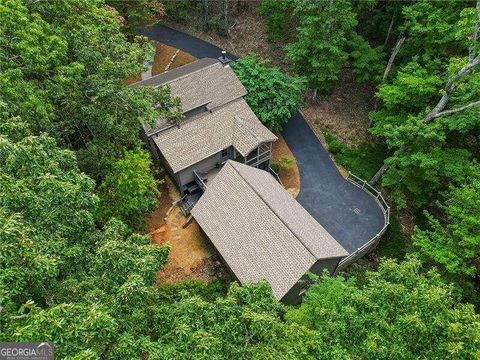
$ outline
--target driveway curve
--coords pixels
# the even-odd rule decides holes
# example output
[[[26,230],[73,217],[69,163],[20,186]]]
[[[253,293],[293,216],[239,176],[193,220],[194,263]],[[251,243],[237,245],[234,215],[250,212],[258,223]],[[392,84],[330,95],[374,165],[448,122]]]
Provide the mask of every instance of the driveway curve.
[[[374,198],[361,189],[344,179],[338,171],[330,156],[311,129],[301,114],[297,112],[286,125],[282,133],[286,141],[296,158],[300,172],[301,182],[301,189],[297,199],[302,205],[349,253],[353,252],[379,233],[384,224],[384,217],[383,212]],[[192,36],[159,24],[154,26],[140,29],[140,33],[148,37],[184,51],[198,58],[207,57],[216,58],[220,56],[222,50],[214,45]],[[237,59],[233,54],[227,53],[229,58]]]

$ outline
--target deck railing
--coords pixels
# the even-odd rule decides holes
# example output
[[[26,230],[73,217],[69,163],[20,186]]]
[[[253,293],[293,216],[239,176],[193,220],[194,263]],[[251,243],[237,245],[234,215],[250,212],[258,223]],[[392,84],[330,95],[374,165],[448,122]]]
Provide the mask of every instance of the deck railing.
[[[205,191],[207,187],[203,180],[198,174],[195,170],[193,170],[194,176],[195,181],[202,191]]]
[[[283,184],[280,178],[278,173],[271,167],[269,167],[269,171],[282,186],[283,188]]]
[[[377,246],[379,241],[389,224],[390,214],[390,208],[382,194],[368,183],[367,181],[360,178],[349,171],[346,180],[365,191],[371,196],[373,197],[380,207],[384,216],[384,224],[380,231],[362,246],[341,260],[335,272],[336,273],[342,270],[361,257],[372,250]]]

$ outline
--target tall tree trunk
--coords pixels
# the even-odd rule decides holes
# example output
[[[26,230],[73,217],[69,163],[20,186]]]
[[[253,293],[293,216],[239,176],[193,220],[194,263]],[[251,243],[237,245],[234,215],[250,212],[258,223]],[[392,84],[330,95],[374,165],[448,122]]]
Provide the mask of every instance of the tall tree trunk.
[[[318,89],[316,88],[313,89],[312,102],[315,103],[316,103],[318,95]]]
[[[395,16],[395,14],[393,14],[392,17],[387,33],[384,43],[384,45],[385,47],[388,43],[390,37],[391,31],[393,27]]]
[[[480,106],[480,101],[476,101],[456,109],[448,110],[444,111],[445,108],[451,96],[455,90],[458,82],[460,80],[466,75],[472,72],[480,63],[480,55],[476,56],[477,48],[478,35],[480,27],[480,0],[477,0],[476,10],[477,8],[477,22],[473,34],[472,44],[469,50],[469,56],[467,64],[461,68],[454,77],[449,80],[445,86],[445,93],[435,106],[422,120],[422,124],[428,124],[438,117],[445,116],[462,111],[474,106]],[[375,185],[378,181],[388,169],[389,167],[385,162],[370,181],[370,185]],[[403,145],[394,153],[397,155],[405,151],[407,145]]]
[[[398,39],[396,44],[392,51],[392,52],[386,67],[382,78],[381,84],[385,83],[393,65],[395,59],[400,49],[406,38],[404,35],[400,35],[399,39]],[[374,107],[374,111],[377,111],[378,107],[378,98],[376,98],[375,101]],[[368,127],[372,127],[372,121],[370,118]]]
[[[395,59],[398,53],[406,38],[405,35],[401,34],[394,48],[393,49],[390,57],[384,72],[382,79],[382,83],[386,82],[388,76]]]
[[[374,185],[378,182],[383,175],[388,169],[388,164],[384,163],[374,176],[372,178],[369,182],[369,184],[373,186]]]
[[[470,73],[480,64],[480,55],[475,57],[470,55],[469,58],[470,59],[467,63],[453,78],[449,80],[445,86],[445,92],[444,94],[437,104],[422,120],[423,123],[427,124],[436,118],[445,114],[444,110],[451,96],[457,87],[457,83],[461,78]]]
[[[209,0],[204,0],[204,27],[207,28],[208,24],[208,14]]]
[[[226,34],[228,37],[228,27],[229,29],[228,22],[228,0],[224,0],[224,25]]]

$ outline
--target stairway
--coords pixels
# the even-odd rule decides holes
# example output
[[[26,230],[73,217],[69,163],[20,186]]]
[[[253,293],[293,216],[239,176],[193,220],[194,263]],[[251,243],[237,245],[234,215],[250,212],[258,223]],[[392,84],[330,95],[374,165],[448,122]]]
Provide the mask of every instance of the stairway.
[[[188,216],[189,215],[192,208],[194,207],[195,203],[190,200],[189,197],[186,197],[179,205],[182,212],[184,216]]]

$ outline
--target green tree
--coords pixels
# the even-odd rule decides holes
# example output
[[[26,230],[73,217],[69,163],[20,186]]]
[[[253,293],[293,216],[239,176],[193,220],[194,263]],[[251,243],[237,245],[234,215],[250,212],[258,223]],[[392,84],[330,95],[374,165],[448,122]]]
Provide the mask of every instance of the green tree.
[[[127,36],[134,37],[137,31],[140,26],[153,24],[162,17],[166,15],[165,11],[165,7],[161,1],[157,0],[141,0],[131,1],[111,0],[107,0],[106,3],[115,8],[118,12],[123,25],[123,29]]]
[[[301,97],[305,82],[303,78],[284,74],[280,69],[270,66],[269,61],[261,60],[256,54],[251,54],[232,63],[232,67],[238,77],[247,90],[246,101],[261,121],[270,129],[276,131],[280,131],[286,123],[298,109],[301,101]]]
[[[127,151],[125,157],[115,162],[112,167],[112,171],[104,180],[101,185],[99,213],[103,219],[108,219],[111,217],[116,217],[128,223],[133,226],[138,227],[142,225],[144,215],[153,208],[156,203],[156,198],[159,194],[157,188],[157,184],[151,173],[150,169],[152,165],[149,153],[142,150]]]
[[[356,33],[352,33],[350,39],[348,40],[346,49],[349,53],[351,66],[352,70],[355,75],[358,82],[370,82],[379,83],[381,79],[381,75],[385,67],[384,56],[385,58],[384,50],[382,46],[373,47],[361,36]]]
[[[326,0],[309,1],[305,0],[296,0],[294,14],[299,18],[296,41],[285,47],[287,57],[293,61],[295,71],[307,78],[309,86],[316,91],[318,89],[325,91],[330,90],[337,79],[341,68],[345,63],[348,57],[346,50],[347,39],[353,28],[357,23],[356,16],[352,9],[351,1],[347,0],[330,1]]]
[[[142,122],[153,123],[160,115],[174,121],[180,118],[179,102],[170,98],[168,89],[131,89],[124,84],[124,79],[137,74],[143,70],[142,63],[151,49],[149,42],[137,36],[132,43],[121,33],[118,15],[114,9],[104,5],[103,1],[88,1],[76,0],[70,1],[24,2],[20,0],[9,0],[0,4],[0,39],[2,51],[0,58],[0,84],[1,100],[7,105],[12,116],[21,116],[35,136],[45,131],[50,133],[60,144],[76,151],[81,169],[98,181],[110,171],[112,162],[122,157],[125,150],[134,149],[142,144],[138,134]]]
[[[425,229],[416,226],[413,238],[414,245],[425,258],[438,264],[450,274],[473,278],[479,275],[480,239],[480,170],[477,166],[468,182],[450,190],[446,196],[445,202],[439,206],[440,215],[435,216],[426,212],[429,226]]]
[[[15,292],[16,301],[22,303],[32,299],[40,303],[51,303],[52,293],[60,280],[83,267],[83,254],[91,249],[94,241],[90,234],[94,231],[94,214],[98,201],[97,197],[93,194],[94,182],[79,171],[74,152],[57,148],[55,140],[45,135],[38,137],[29,136],[17,142],[13,142],[0,135],[0,209],[3,224],[2,231],[2,261],[3,281],[15,285],[11,290]],[[14,276],[13,280],[8,276]]]
[[[444,283],[438,273],[433,270],[423,274],[419,260],[411,259],[399,264],[393,260],[384,260],[377,271],[367,271],[360,279],[324,276],[321,281],[310,288],[301,306],[297,309],[290,309],[286,315],[287,322],[303,325],[316,332],[322,341],[320,351],[324,358],[400,359],[426,358],[431,359],[439,358],[444,359],[475,358],[480,354],[480,317],[476,314],[472,305],[458,304],[452,293],[452,287]]]
[[[259,11],[265,20],[268,30],[268,41],[275,41],[291,37],[288,34],[295,28],[297,21],[293,13],[295,4],[295,0],[263,0],[260,5]]]
[[[453,2],[431,3],[419,2],[414,4],[409,4],[402,9],[406,19],[403,29],[406,35],[405,47],[400,50],[399,55],[402,61],[409,60],[398,69],[391,82],[380,85],[377,95],[383,104],[382,108],[370,114],[374,124],[372,133],[385,139],[393,154],[371,180],[372,185],[383,176],[382,184],[390,188],[392,197],[400,206],[405,207],[409,199],[415,206],[423,206],[430,202],[434,194],[447,189],[450,184],[456,186],[465,182],[469,175],[472,167],[472,154],[476,147],[458,139],[478,132],[478,110],[480,91],[478,84],[479,75],[477,67],[480,62],[477,49],[479,23],[475,24],[475,19],[480,13],[462,3]],[[424,49],[423,54],[418,54],[416,49],[421,45]],[[473,32],[469,42],[459,37],[465,37]],[[431,29],[427,36],[423,29]],[[447,16],[443,16],[446,10],[450,11]],[[438,34],[449,33],[444,37]]]
[[[313,332],[295,324],[288,325],[281,321],[279,316],[283,307],[273,298],[270,287],[267,283],[262,282],[256,285],[246,285],[241,287],[236,284],[231,285],[227,296],[210,301],[201,297],[183,292],[179,300],[160,305],[154,315],[156,319],[154,330],[158,335],[158,354],[165,358],[180,358],[189,357],[207,359],[234,359],[238,358],[253,359],[296,359],[315,358],[318,343]]]

